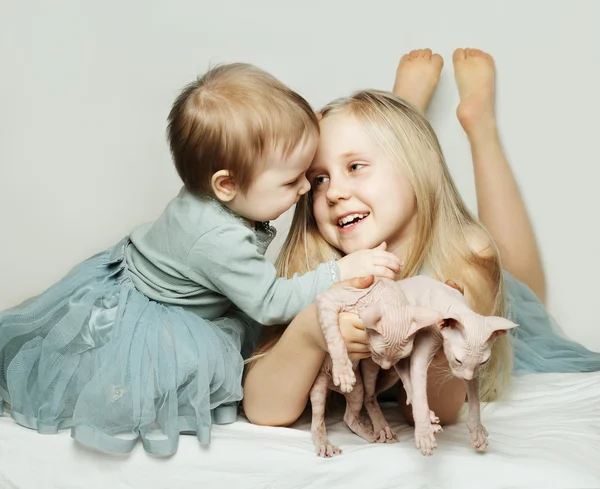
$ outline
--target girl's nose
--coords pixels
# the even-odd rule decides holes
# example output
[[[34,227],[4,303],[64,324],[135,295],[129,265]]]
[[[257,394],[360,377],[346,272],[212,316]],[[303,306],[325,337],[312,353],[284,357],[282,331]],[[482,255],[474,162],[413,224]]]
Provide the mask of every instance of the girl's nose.
[[[340,200],[346,200],[349,198],[350,194],[348,187],[341,182],[336,180],[330,179],[329,185],[327,190],[326,197],[329,204],[332,205],[336,203]]]

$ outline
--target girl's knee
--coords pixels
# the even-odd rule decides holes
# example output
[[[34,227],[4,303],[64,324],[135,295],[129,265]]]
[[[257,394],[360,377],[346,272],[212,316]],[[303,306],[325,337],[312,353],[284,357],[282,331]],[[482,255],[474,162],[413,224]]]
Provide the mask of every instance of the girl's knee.
[[[435,412],[440,419],[440,424],[450,424],[456,422],[457,419],[466,399],[466,385],[463,379],[460,379],[452,375],[445,355],[441,354],[436,356],[432,362],[428,372],[428,396],[430,409]]]
[[[465,402],[466,396],[466,385],[463,380],[452,376],[445,356],[441,353],[436,355],[429,368],[427,383],[427,392],[429,408],[438,416],[442,425],[452,424],[456,421]],[[400,389],[398,399],[403,415],[410,425],[414,425],[414,420],[412,414],[412,406],[406,406],[406,396],[404,389]]]

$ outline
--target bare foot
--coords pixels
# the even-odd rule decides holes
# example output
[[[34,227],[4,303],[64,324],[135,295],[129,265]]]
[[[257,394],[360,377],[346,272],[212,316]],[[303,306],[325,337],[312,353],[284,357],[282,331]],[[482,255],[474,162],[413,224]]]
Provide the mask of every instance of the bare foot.
[[[494,104],[495,90],[495,67],[493,58],[485,52],[475,49],[459,49],[454,50],[453,57],[455,76],[460,98],[460,102],[457,111],[458,119],[468,136],[472,136],[475,132],[496,127]]]
[[[423,112],[426,110],[432,97],[439,80],[441,71],[443,66],[443,58],[438,54],[433,54],[431,49],[422,49],[420,50],[414,50],[402,57],[398,66],[393,90],[394,94],[407,101]]]

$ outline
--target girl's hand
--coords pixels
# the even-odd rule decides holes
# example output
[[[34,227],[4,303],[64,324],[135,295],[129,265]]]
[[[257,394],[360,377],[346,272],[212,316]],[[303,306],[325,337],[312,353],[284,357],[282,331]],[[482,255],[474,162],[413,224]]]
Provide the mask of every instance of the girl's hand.
[[[355,314],[347,312],[341,312],[338,318],[340,329],[350,360],[359,360],[371,356],[368,343],[367,333],[361,319]],[[358,277],[333,284],[332,288],[339,287],[353,287],[356,289],[365,289],[373,285],[375,277],[371,275],[364,277]],[[321,328],[319,327],[314,331],[318,331],[315,341],[323,350],[327,351],[327,349]]]
[[[352,361],[370,357],[371,355],[368,343],[368,337],[362,321],[357,314],[342,312],[339,316],[339,324],[342,337],[344,340],[349,357]],[[343,286],[349,286],[354,288],[363,289],[370,287],[374,281],[374,277],[371,275],[362,277],[358,277],[333,284],[332,288]]]
[[[339,315],[339,322],[341,333],[345,343],[349,355],[350,361],[358,360],[370,357],[371,355],[368,342],[368,336],[366,332],[362,321],[357,314],[344,312]]]

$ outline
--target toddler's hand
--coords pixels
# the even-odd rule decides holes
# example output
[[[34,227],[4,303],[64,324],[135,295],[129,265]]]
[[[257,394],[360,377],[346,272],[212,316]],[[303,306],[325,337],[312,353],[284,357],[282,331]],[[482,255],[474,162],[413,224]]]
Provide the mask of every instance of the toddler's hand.
[[[340,330],[343,338],[351,361],[358,360],[370,357],[371,355],[368,343],[368,336],[364,328],[362,320],[355,314],[343,312],[339,316],[339,320]]]
[[[349,254],[338,260],[337,263],[340,273],[340,280],[344,280],[357,277],[372,275],[394,279],[396,274],[400,273],[402,264],[400,259],[395,255],[386,251],[386,243],[384,242],[377,247],[369,250],[360,250]]]

